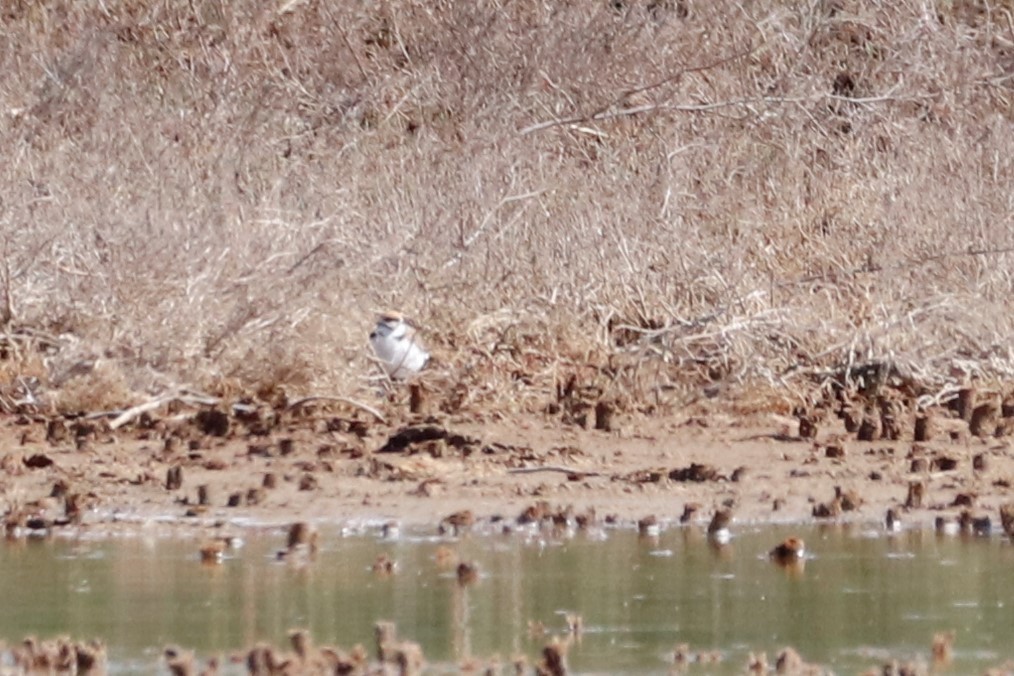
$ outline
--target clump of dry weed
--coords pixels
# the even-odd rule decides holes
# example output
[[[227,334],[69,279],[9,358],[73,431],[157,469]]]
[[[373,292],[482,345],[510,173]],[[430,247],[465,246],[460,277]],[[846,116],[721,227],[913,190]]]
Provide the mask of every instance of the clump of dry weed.
[[[117,410],[133,404],[137,394],[130,387],[126,376],[116,363],[107,359],[101,359],[90,365],[86,370],[67,379],[58,388],[54,388],[48,403],[58,412],[74,414]]]

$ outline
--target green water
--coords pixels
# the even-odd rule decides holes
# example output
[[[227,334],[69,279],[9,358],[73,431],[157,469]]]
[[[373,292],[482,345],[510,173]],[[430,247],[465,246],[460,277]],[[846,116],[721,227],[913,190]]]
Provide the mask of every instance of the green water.
[[[695,531],[672,529],[652,543],[626,531],[609,531],[604,539],[579,536],[568,539],[511,536],[467,537],[454,542],[406,535],[392,541],[370,536],[326,536],[317,557],[305,567],[277,561],[273,555],[285,540],[282,532],[250,537],[219,566],[208,567],[197,561],[198,540],[131,537],[95,541],[54,539],[0,544],[0,637],[11,644],[30,634],[46,637],[65,633],[79,639],[101,637],[107,642],[114,672],[155,672],[162,647],[173,642],[204,654],[227,653],[264,639],[282,647],[291,627],[309,627],[318,643],[372,646],[373,624],[379,619],[396,621],[400,636],[420,642],[429,662],[440,670],[468,656],[535,657],[545,640],[530,637],[530,621],[538,621],[557,634],[565,628],[564,611],[581,614],[585,627],[581,641],[570,649],[569,661],[574,672],[665,673],[673,646],[685,642],[694,650],[720,651],[721,664],[693,667],[695,673],[742,673],[749,651],[767,650],[770,659],[784,645],[794,645],[806,659],[851,674],[881,663],[886,656],[928,659],[933,632],[953,629],[956,633],[953,673],[976,673],[1014,656],[1014,547],[1004,538],[945,538],[926,531],[887,536],[858,529],[767,528],[738,530],[730,546],[717,550]],[[804,536],[810,556],[803,571],[792,573],[769,562],[764,553],[788,534]],[[463,589],[449,570],[440,570],[433,558],[441,542],[481,566],[479,582]],[[384,577],[369,570],[381,552],[398,561],[397,573]]]

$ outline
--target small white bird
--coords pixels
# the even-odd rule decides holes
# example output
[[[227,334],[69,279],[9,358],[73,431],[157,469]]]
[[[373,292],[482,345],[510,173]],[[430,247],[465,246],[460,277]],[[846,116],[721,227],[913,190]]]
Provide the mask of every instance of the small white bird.
[[[429,363],[430,356],[414,328],[400,312],[386,312],[378,316],[377,324],[370,335],[370,341],[374,351],[391,379],[405,379],[422,370]]]

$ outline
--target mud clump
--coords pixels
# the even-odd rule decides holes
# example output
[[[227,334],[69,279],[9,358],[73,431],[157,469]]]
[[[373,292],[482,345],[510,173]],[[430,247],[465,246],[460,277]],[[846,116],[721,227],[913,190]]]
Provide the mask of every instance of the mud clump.
[[[443,442],[447,445],[460,451],[462,455],[466,456],[470,455],[482,446],[481,440],[465,435],[455,433],[439,425],[410,425],[401,428],[391,435],[383,446],[376,453],[417,453],[421,450],[432,449],[432,442]]]
[[[959,459],[940,454],[931,459],[930,466],[931,471],[936,471],[945,472],[952,471],[958,468],[959,464]]]
[[[698,463],[691,463],[689,466],[672,470],[668,473],[668,477],[671,481],[682,482],[691,482],[700,483],[712,481],[717,481],[723,478],[715,467],[710,465]]]
[[[231,427],[231,423],[230,416],[225,412],[218,409],[205,409],[198,412],[194,417],[194,422],[200,432],[208,436],[221,437],[228,437]]]
[[[833,459],[843,459],[846,455],[845,447],[839,443],[831,443],[826,446],[824,454],[826,458]]]
[[[43,454],[33,454],[23,460],[23,464],[30,469],[43,469],[51,467],[56,463],[47,455]]]

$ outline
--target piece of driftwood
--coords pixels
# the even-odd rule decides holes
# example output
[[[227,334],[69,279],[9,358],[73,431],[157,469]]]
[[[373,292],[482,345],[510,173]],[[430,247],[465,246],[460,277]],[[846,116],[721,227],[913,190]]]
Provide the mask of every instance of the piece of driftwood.
[[[124,410],[92,412],[84,417],[88,419],[113,418],[108,425],[111,430],[117,429],[144,414],[175,401],[195,406],[214,406],[222,403],[222,398],[186,390],[182,390],[160,396]],[[302,398],[292,403],[286,409],[290,411],[315,401],[332,401],[344,403],[369,413],[381,423],[386,423],[386,420],[378,410],[368,405],[346,397],[319,395]],[[235,403],[231,407],[235,413],[249,413],[257,408],[251,404]]]

